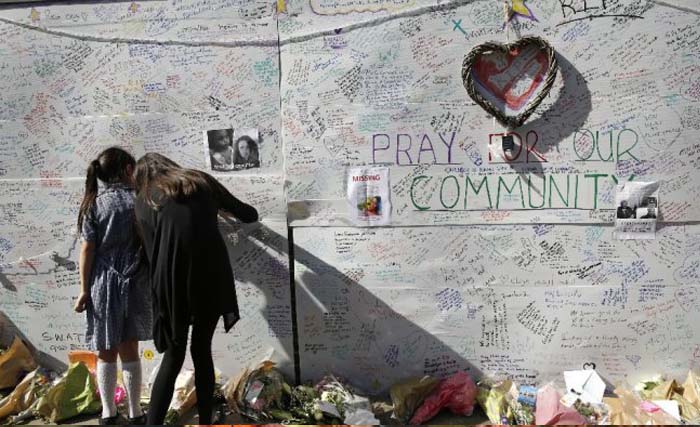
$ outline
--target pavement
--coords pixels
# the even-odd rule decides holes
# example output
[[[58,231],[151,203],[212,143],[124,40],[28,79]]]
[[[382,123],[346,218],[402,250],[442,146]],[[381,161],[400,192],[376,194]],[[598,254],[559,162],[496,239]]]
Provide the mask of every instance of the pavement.
[[[429,422],[430,425],[489,425],[488,419],[480,408],[476,407],[472,416],[469,417],[457,416],[444,410]],[[94,425],[99,424],[99,417],[95,416],[80,416],[65,421],[60,424],[65,425]],[[247,424],[253,424],[253,422],[235,413],[228,413],[223,421],[219,423],[224,425]],[[195,409],[187,413],[180,421],[180,425],[197,425],[198,421]],[[391,411],[376,415],[383,425],[403,425],[396,420],[391,418]],[[43,421],[35,419],[28,423],[28,425],[46,425]],[[119,424],[126,425],[127,419],[122,417]],[[122,409],[120,413],[125,413]]]

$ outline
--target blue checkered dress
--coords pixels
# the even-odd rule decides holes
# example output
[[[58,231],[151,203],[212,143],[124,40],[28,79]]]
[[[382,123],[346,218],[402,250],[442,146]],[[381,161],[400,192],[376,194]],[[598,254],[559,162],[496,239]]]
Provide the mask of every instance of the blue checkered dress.
[[[132,340],[143,341],[152,339],[151,292],[147,277],[147,269],[141,265],[139,240],[136,235],[134,216],[134,191],[123,184],[109,184],[100,188],[94,205],[84,219],[81,235],[84,240],[96,242],[96,250],[90,282],[90,300],[87,306],[87,326],[86,341],[92,351],[114,349],[122,342]]]

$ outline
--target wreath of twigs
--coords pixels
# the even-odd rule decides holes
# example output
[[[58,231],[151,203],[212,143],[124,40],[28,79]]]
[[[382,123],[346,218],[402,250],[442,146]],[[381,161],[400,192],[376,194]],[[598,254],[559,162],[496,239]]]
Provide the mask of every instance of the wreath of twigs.
[[[521,126],[535,110],[548,94],[555,80],[557,67],[557,62],[554,50],[548,42],[539,37],[524,37],[513,43],[503,45],[495,42],[487,42],[474,47],[467,55],[463,61],[462,76],[463,83],[470,97],[485,110],[494,116],[503,125],[511,129]],[[549,65],[544,83],[535,97],[528,102],[525,109],[516,116],[507,115],[487,100],[477,91],[475,80],[471,75],[472,68],[477,58],[484,53],[495,51],[507,52],[519,49],[528,45],[535,45],[546,52]]]

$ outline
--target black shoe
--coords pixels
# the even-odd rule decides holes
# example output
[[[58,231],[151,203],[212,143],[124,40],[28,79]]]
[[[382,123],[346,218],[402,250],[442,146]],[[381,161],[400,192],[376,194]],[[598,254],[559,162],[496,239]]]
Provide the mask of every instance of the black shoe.
[[[131,425],[145,425],[147,421],[146,415],[142,414],[141,416],[133,418],[128,418],[128,424]]]
[[[215,407],[213,413],[212,419],[212,424],[218,425],[223,424],[225,423],[226,417],[225,405],[221,404],[216,406]]]
[[[100,420],[99,424],[102,425],[117,425],[118,423],[118,418],[119,418],[118,414],[114,416],[106,418],[100,418]]]

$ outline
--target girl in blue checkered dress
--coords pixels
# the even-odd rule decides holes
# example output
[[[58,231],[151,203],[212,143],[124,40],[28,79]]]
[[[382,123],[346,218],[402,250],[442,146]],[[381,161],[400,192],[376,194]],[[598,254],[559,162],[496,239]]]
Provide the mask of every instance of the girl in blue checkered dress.
[[[135,158],[120,148],[113,147],[102,152],[88,167],[85,194],[79,211],[78,224],[83,239],[80,257],[80,269],[81,291],[75,306],[77,312],[87,311],[87,327],[86,340],[92,351],[98,351],[97,380],[103,406],[101,424],[117,424],[118,416],[114,400],[117,376],[117,356],[121,358],[124,384],[127,392],[130,424],[145,424],[146,419],[140,406],[142,376],[138,345],[139,341],[151,340],[152,335],[150,293],[146,271],[141,261],[141,246],[134,219],[134,176]]]

